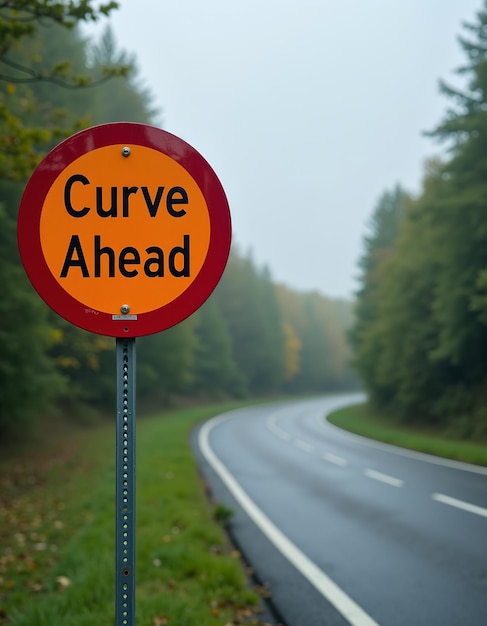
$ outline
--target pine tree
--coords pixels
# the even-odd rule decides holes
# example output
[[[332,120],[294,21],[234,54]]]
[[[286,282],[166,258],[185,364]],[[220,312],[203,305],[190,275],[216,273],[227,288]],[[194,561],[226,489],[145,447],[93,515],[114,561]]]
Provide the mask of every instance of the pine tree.
[[[458,72],[468,80],[464,91],[441,83],[442,92],[453,104],[444,119],[431,134],[450,146],[451,157],[445,165],[443,176],[447,192],[436,210],[436,220],[441,222],[442,246],[446,256],[443,271],[439,274],[435,294],[434,314],[439,327],[439,343],[434,355],[437,360],[442,360],[457,369],[460,383],[470,390],[472,401],[483,396],[487,387],[487,283],[485,279],[487,266],[487,1],[478,13],[475,22],[463,24],[466,34],[458,38],[467,62]]]
[[[394,245],[408,205],[411,201],[411,197],[398,185],[393,190],[384,192],[379,201],[371,218],[369,227],[370,233],[364,239],[364,253],[360,261],[361,277],[361,287],[357,294],[355,313],[355,323],[349,335],[355,354],[354,363],[374,401],[385,404],[389,403],[393,392],[389,384],[379,383],[379,355],[382,350],[382,340],[380,331],[379,308],[383,297],[382,292],[384,269],[394,254]]]

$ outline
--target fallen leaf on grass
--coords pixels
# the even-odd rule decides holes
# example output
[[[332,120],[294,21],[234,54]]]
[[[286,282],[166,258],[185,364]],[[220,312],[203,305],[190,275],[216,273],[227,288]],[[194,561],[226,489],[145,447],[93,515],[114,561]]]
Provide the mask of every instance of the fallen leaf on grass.
[[[44,590],[44,584],[41,582],[33,582],[30,586],[34,592],[39,592]]]
[[[210,604],[211,608],[211,615],[216,617],[217,616],[220,614],[219,607],[218,609],[219,604],[217,600],[212,600]]]
[[[165,616],[154,616],[153,619],[154,626],[165,626],[169,621],[167,617]]]
[[[71,584],[71,580],[66,576],[58,576],[56,579],[56,580],[61,588],[64,588],[62,589],[69,587]]]
[[[256,584],[255,589],[260,596],[265,599],[268,599],[272,597],[272,594],[269,588],[269,586],[267,582],[262,585],[257,585]]]

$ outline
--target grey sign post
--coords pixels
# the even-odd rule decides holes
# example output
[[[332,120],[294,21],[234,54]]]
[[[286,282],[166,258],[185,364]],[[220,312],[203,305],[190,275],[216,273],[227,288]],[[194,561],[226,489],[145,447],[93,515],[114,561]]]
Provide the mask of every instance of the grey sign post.
[[[135,506],[136,484],[135,475],[136,461],[135,457],[136,453],[135,440],[136,435],[135,422],[136,418],[135,381],[136,364],[135,359],[135,338],[116,338],[117,409],[116,424],[116,571],[115,626],[134,626],[135,622]]]

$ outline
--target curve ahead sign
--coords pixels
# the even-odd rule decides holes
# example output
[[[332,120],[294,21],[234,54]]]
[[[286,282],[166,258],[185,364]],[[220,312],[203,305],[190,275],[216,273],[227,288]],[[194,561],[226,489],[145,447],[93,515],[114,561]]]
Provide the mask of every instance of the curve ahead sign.
[[[68,321],[90,332],[117,337],[134,337],[162,331],[182,321],[202,305],[218,283],[227,262],[231,240],[230,212],[224,191],[214,171],[197,151],[181,139],[159,128],[133,123],[113,123],[90,128],[70,137],[51,151],[34,171],[23,194],[18,219],[18,243],[23,264],[33,286],[49,306]]]

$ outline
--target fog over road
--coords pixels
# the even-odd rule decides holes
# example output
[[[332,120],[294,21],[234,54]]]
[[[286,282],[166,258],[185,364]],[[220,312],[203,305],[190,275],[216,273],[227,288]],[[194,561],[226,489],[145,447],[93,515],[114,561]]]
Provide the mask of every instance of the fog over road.
[[[275,606],[288,626],[340,625],[367,626],[485,626],[487,617],[487,469],[448,461],[373,442],[338,429],[325,421],[325,415],[336,408],[360,400],[359,395],[340,395],[240,409],[206,422],[195,435],[195,448],[202,473],[210,485],[215,499],[236,510],[230,530],[260,579],[268,583]]]

